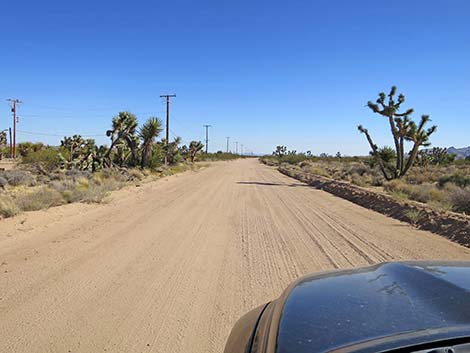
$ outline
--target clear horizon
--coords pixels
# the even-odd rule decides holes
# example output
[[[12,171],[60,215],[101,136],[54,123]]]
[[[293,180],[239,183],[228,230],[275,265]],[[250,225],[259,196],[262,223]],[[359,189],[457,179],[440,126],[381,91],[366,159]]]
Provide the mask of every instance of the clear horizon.
[[[378,145],[391,145],[387,121],[376,116],[365,106],[368,100],[375,100],[380,91],[388,91],[393,84],[407,97],[404,107],[415,107],[415,121],[423,114],[429,114],[439,130],[431,138],[432,146],[469,147],[470,70],[469,25],[470,3],[466,1],[399,1],[379,5],[374,1],[299,1],[289,5],[279,1],[241,1],[226,3],[213,0],[200,2],[178,1],[167,3],[140,1],[131,3],[102,1],[98,5],[89,0],[78,3],[21,1],[0,4],[1,47],[0,130],[8,128],[12,121],[8,98],[17,98],[23,101],[19,108],[18,141],[41,141],[56,146],[64,135],[79,134],[95,138],[97,144],[109,144],[105,131],[110,127],[112,117],[120,111],[132,111],[142,124],[150,115],[165,119],[165,105],[159,95],[169,93],[177,94],[171,105],[170,137],[181,136],[184,142],[206,139],[203,124],[211,124],[209,151],[226,150],[226,136],[231,136],[231,150],[235,150],[235,140],[256,154],[271,153],[276,145],[285,145],[292,150],[331,154],[364,155],[370,151],[367,142],[355,127],[360,123],[368,128]]]

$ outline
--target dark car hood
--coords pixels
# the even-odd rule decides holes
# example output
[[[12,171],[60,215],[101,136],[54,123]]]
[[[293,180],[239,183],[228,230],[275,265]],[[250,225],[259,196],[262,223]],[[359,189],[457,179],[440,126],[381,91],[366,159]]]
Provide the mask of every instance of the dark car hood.
[[[397,346],[384,339],[393,336],[395,344],[399,339],[415,344],[431,339],[441,339],[470,334],[470,264],[464,263],[408,262],[410,263],[388,263],[356,270],[326,273],[303,278],[291,286],[283,295],[282,308],[277,335],[277,353],[286,353],[320,352],[336,350],[349,351],[374,351],[390,349]],[[366,342],[377,341],[368,350]]]

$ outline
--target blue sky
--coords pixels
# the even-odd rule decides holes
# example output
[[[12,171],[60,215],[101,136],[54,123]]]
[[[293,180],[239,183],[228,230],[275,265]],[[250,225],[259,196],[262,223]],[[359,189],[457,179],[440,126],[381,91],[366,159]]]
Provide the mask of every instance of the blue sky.
[[[255,153],[270,153],[277,144],[287,145],[291,150],[365,155],[369,149],[364,137],[356,131],[359,122],[367,126],[379,144],[390,144],[386,122],[363,107],[369,99],[375,100],[377,93],[395,84],[407,97],[407,106],[415,107],[417,119],[421,113],[429,114],[439,129],[432,139],[434,146],[468,146],[470,126],[470,2],[466,0],[367,1],[363,0],[228,1],[218,0],[184,1],[17,1],[0,2],[0,129],[11,126],[11,115],[6,98],[20,98],[23,102],[19,109],[18,139],[58,144],[61,135],[77,133],[94,136],[98,143],[108,143],[104,134],[116,112],[124,110],[135,112],[141,123],[150,116],[164,117],[165,106],[159,94],[177,93],[172,105],[171,135],[181,136],[185,142],[204,138],[203,124],[210,124],[210,150],[225,149],[227,135]]]

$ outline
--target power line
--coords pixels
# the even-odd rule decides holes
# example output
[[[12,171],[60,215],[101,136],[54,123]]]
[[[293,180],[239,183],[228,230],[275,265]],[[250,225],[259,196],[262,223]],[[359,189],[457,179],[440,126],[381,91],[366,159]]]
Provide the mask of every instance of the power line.
[[[61,137],[63,137],[71,134],[68,133],[62,134],[57,134],[40,132],[36,132],[20,130],[19,129],[16,131],[26,134],[42,136]],[[83,137],[102,137],[107,136],[104,134],[73,134],[75,135],[79,135]]]

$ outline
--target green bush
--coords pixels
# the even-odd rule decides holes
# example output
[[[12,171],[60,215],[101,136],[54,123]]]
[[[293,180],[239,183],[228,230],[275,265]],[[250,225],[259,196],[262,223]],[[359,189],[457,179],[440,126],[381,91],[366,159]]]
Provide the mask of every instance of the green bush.
[[[470,186],[470,176],[459,173],[454,173],[456,174],[448,175],[444,176],[440,178],[438,182],[441,187],[448,183],[452,183],[462,188],[464,188],[468,186]]]
[[[31,164],[38,163],[42,165],[46,170],[51,171],[62,166],[62,162],[59,156],[60,149],[51,147],[50,147],[36,151],[32,151],[22,158],[21,162],[24,164]]]

